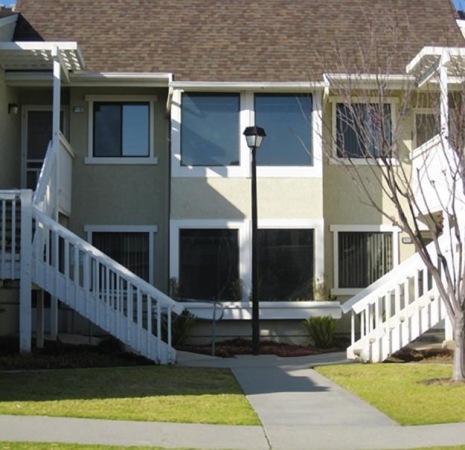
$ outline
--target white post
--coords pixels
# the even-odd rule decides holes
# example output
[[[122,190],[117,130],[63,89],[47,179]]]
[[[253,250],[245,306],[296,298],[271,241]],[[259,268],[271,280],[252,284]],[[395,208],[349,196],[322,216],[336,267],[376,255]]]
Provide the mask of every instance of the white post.
[[[52,187],[54,219],[58,222],[59,216],[59,197],[60,193],[59,152],[60,141],[59,137],[60,129],[61,101],[61,73],[60,50],[56,45],[52,50],[53,64],[53,113],[52,120],[52,144],[55,161],[55,182]],[[52,295],[50,307],[50,334],[52,340],[56,340],[58,332],[58,301],[56,297]],[[54,264],[58,264],[58,261],[53,261]],[[54,255],[57,254],[55,250]]]
[[[20,343],[19,341],[20,352],[31,352],[31,338],[32,334],[31,329],[31,317],[32,313],[31,298],[32,278],[31,280],[32,246],[32,190],[23,190],[21,193],[21,266],[20,289],[19,327],[20,335]]]
[[[448,93],[448,70],[446,64],[450,61],[450,56],[448,52],[444,51],[441,57],[439,72],[440,86],[440,125],[442,137],[449,138],[449,116]]]
[[[44,348],[44,291],[40,290],[37,295],[36,316],[36,344],[37,348]]]

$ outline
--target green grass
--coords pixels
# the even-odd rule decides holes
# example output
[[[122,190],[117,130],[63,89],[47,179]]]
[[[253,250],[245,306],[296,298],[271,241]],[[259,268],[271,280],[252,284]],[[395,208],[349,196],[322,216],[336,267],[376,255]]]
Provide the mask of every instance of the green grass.
[[[425,380],[443,379],[447,381],[452,377],[452,367],[448,365],[410,364],[356,364],[348,365],[318,367],[316,370],[374,406],[402,425],[419,425],[461,422],[465,422],[465,384],[457,385],[446,383],[437,383],[425,384]]]
[[[132,446],[120,447],[122,446],[93,445],[67,444],[61,443],[43,443],[21,442],[4,442],[0,441],[0,450],[115,450],[124,448],[132,450],[163,450],[162,447]],[[171,447],[170,450],[184,450],[180,448],[176,449]]]
[[[34,371],[14,372],[0,372],[0,414],[29,415],[147,421],[239,425],[257,425],[261,423],[243,394],[236,380],[228,369],[215,369],[153,366],[136,367]]]

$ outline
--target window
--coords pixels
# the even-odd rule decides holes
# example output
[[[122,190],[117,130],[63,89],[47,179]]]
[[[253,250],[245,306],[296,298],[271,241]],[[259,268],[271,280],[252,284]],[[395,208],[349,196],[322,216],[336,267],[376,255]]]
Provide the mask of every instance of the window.
[[[311,121],[312,99],[310,95],[289,95],[255,94],[255,123],[259,126],[264,128],[267,133],[265,140],[257,153],[257,165],[262,166],[308,166],[312,165]]]
[[[148,157],[150,153],[150,107],[149,102],[93,102],[93,156],[98,158],[105,157]]]
[[[181,146],[181,166],[239,166],[239,138],[240,134],[239,125],[240,95],[236,94],[221,94],[187,93],[182,95]]]
[[[393,240],[393,234],[385,232],[341,232],[338,233],[338,264],[339,288],[362,288],[366,287],[374,282],[393,268],[394,255]]]
[[[230,301],[241,300],[242,294],[239,279],[239,257],[238,230],[234,229],[179,229],[179,297],[203,300],[219,300]]]
[[[429,112],[419,111],[415,113],[415,121],[416,143],[416,147],[419,147],[425,143],[439,133],[440,129],[440,120],[438,116],[433,111]]]
[[[337,156],[341,158],[371,158],[389,157],[391,150],[392,138],[391,121],[391,104],[383,104],[385,105],[357,103],[349,105],[338,103],[336,105],[336,136]]]
[[[92,232],[92,244],[104,253],[116,261],[121,264],[144,280],[149,281],[150,277],[149,247],[149,234],[137,232]]]
[[[312,299],[313,295],[314,253],[314,231],[310,229],[258,229],[258,257],[259,299],[263,301],[281,300]]]

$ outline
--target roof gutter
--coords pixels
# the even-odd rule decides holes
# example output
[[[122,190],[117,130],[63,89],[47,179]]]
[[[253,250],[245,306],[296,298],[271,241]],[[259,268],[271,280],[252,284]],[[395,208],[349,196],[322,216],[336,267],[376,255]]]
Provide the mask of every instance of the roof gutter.
[[[217,82],[178,81],[174,81],[169,84],[171,88],[179,90],[185,90],[203,92],[208,92],[219,91],[223,92],[228,91],[241,91],[294,92],[307,92],[325,89],[326,83],[321,81],[315,82],[308,81],[304,82],[235,82],[231,81]]]

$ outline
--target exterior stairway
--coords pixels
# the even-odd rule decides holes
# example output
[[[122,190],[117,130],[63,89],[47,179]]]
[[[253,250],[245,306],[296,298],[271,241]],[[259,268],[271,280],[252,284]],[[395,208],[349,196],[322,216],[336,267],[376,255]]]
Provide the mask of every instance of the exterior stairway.
[[[393,353],[399,350],[445,319],[447,315],[446,310],[443,304],[425,265],[417,253],[396,267],[384,276],[342,305],[343,313],[352,312],[352,325],[351,344],[347,351],[347,358],[352,359],[358,358],[364,362],[381,362]],[[433,259],[436,253],[433,241],[428,247],[429,253]],[[445,238],[441,237],[439,243],[445,245]]]
[[[70,150],[69,145],[67,149],[65,145],[49,146],[33,199],[31,190],[0,191],[0,280],[20,280],[20,332],[26,329],[25,341],[30,343],[31,305],[30,292],[33,284],[46,291],[105,331],[117,338],[135,352],[161,364],[167,364],[176,362],[176,353],[171,344],[171,327],[173,315],[182,313],[184,307],[58,223],[54,218],[59,208],[59,198],[69,201],[71,192],[65,192],[63,180],[70,186],[71,173],[63,173],[66,169],[70,171],[72,166],[69,161]],[[56,169],[59,164],[62,171]]]

